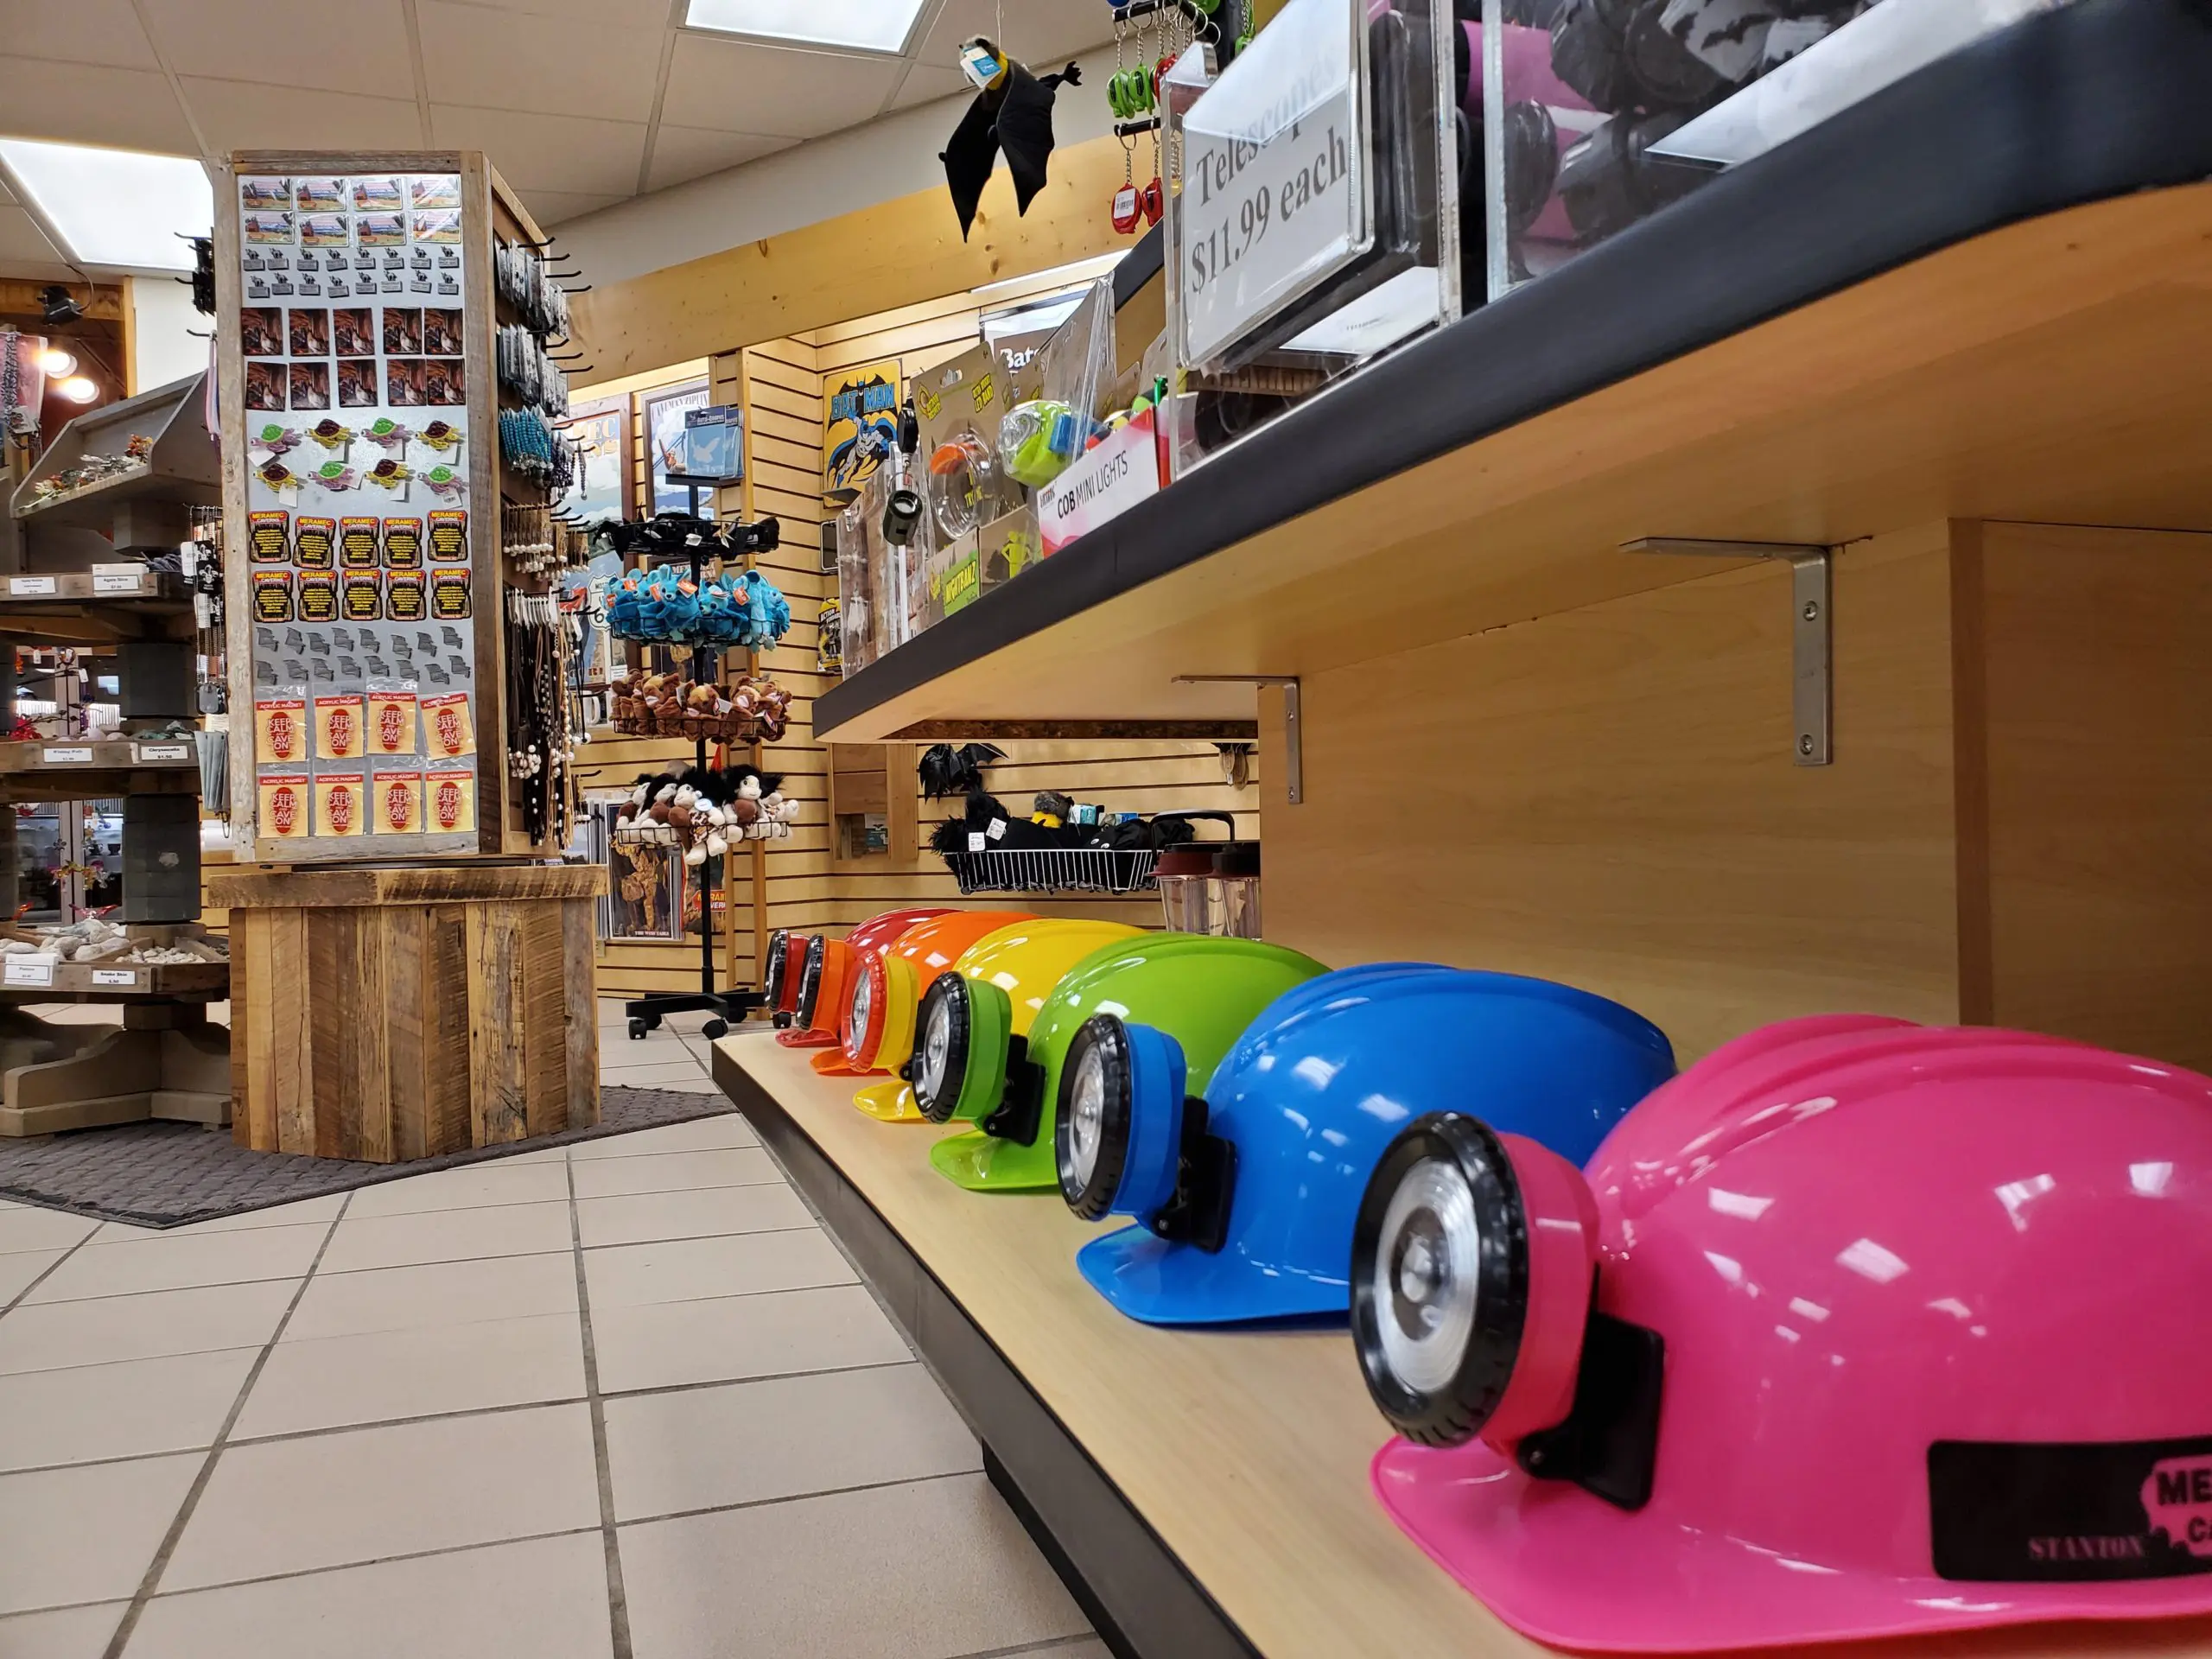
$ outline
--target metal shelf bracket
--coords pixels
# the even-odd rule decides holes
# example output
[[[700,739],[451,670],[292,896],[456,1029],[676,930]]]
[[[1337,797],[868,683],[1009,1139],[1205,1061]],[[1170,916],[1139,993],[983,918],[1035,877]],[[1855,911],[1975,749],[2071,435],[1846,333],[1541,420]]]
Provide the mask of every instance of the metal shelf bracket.
[[[1176,683],[1236,683],[1282,687],[1285,735],[1285,775],[1287,798],[1290,805],[1303,804],[1300,684],[1298,676],[1221,674],[1217,675],[1179,675],[1173,677]]]
[[[1834,548],[1829,545],[1646,537],[1622,544],[1624,552],[1680,555],[1713,558],[1787,559],[1792,566],[1794,764],[1802,766],[1827,766],[1833,760],[1832,585]]]

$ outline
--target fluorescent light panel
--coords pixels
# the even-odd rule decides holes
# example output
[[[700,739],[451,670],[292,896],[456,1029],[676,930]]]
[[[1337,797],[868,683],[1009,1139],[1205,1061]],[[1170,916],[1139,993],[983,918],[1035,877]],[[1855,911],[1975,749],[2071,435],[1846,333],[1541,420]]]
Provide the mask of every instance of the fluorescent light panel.
[[[896,54],[903,50],[922,10],[924,0],[690,0],[685,20],[687,27],[817,46]]]
[[[206,236],[211,232],[213,208],[212,187],[199,162],[187,158],[17,139],[0,139],[0,163],[79,264],[142,270],[191,270],[193,251],[179,236]]]

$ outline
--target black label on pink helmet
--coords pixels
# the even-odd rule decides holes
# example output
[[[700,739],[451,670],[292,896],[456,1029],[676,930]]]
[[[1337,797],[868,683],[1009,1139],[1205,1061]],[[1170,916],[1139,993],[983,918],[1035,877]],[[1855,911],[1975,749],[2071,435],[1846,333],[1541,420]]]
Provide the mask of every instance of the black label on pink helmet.
[[[2107,1443],[2021,1444],[1945,1440],[1932,1443],[1927,1453],[1934,1570],[1946,1580],[1987,1582],[2117,1580],[2212,1573],[2212,1435],[2180,1440]]]

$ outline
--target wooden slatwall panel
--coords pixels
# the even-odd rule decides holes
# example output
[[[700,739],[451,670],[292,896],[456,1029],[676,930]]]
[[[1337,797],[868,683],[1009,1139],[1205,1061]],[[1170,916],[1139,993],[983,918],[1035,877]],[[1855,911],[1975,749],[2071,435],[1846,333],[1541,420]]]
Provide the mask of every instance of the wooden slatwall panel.
[[[804,804],[791,839],[769,843],[763,897],[766,928],[839,931],[883,910],[912,904],[963,902],[941,860],[925,848],[931,828],[959,811],[959,802],[921,803],[913,780],[923,849],[911,864],[873,861],[833,868],[827,749],[812,739],[810,698],[830,683],[816,671],[820,602],[835,593],[835,579],[818,571],[823,382],[852,365],[896,357],[907,378],[949,359],[976,341],[980,308],[972,295],[959,295],[750,348],[740,355],[747,397],[752,514],[773,513],[782,520],[785,548],[763,563],[791,601],[796,624],[784,646],[764,658],[766,667],[796,695],[791,734],[767,750],[761,765],[785,772],[785,793]],[[1026,810],[1035,792],[1052,789],[1119,810],[1152,812],[1166,808],[1231,811],[1240,836],[1259,836],[1258,775],[1243,789],[1229,786],[1212,744],[1153,742],[1006,742],[1007,759],[990,772],[990,787],[1009,807]],[[977,899],[971,902],[1158,925],[1159,900],[1148,892],[1132,898]],[[988,300],[995,307],[1027,296],[1012,289]]]

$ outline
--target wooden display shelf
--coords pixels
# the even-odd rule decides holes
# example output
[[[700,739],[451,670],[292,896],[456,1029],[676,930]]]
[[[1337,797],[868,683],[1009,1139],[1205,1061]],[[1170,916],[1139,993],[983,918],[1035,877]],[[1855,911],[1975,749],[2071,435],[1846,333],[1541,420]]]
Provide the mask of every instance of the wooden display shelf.
[[[26,963],[22,957],[0,957],[0,997],[22,1001],[119,1001],[151,997],[204,1001],[221,1000],[228,995],[230,971],[227,963],[149,963],[111,961],[90,963],[59,962],[43,964],[50,976],[43,981],[35,979],[34,968],[15,966]]]
[[[1073,1256],[1100,1229],[1076,1219],[1056,1194],[976,1194],[954,1188],[928,1164],[932,1127],[884,1124],[852,1108],[853,1081],[818,1077],[807,1057],[752,1033],[715,1045],[714,1077],[745,1112],[906,1327],[984,1440],[987,1465],[1096,1619],[1117,1625],[1124,1650],[1148,1659],[1205,1659],[1255,1652],[1265,1659],[1363,1659],[1551,1654],[1504,1626],[1395,1529],[1369,1491],[1369,1462],[1388,1437],[1343,1330],[1161,1329],[1128,1321],[1079,1278]],[[1903,1656],[2212,1655],[2212,1619],[2140,1624],[2071,1624],[1838,1647],[1846,1659],[1902,1659]]]
[[[31,773],[127,772],[191,771],[196,774],[198,765],[196,743],[190,736],[142,740],[125,737],[98,740],[0,741],[0,776]]]
[[[2211,35],[2179,0],[2053,10],[1928,67],[1502,300],[1377,363],[822,695],[814,707],[816,736],[867,742],[938,729],[984,736],[997,721],[1212,721],[1252,715],[1249,689],[1175,683],[1177,675],[1306,675],[1727,570],[1729,562],[1627,555],[1624,543],[1651,537],[1841,544],[1945,518],[2212,530],[2212,484],[2195,439],[2212,421],[2212,185]]]
[[[207,904],[227,912],[232,952],[234,1134],[253,1149],[391,1163],[590,1126],[599,1120],[599,1089],[593,913],[607,874],[601,867],[451,865],[373,868],[218,869],[207,874]]]
[[[0,638],[32,641],[93,645],[188,637],[193,631],[192,591],[181,576],[149,571],[97,575],[88,570],[10,576],[0,589]]]
[[[162,739],[145,745],[125,738],[83,741],[0,741],[0,803],[104,798],[135,794],[198,793],[199,774],[196,744],[191,739]],[[158,752],[183,748],[185,758],[140,759],[143,749],[149,747]],[[48,759],[54,753],[86,758]]]
[[[146,467],[25,505],[16,510],[17,519],[39,525],[105,530],[118,506],[138,500],[209,506],[219,504],[220,493],[219,485],[164,476]]]

